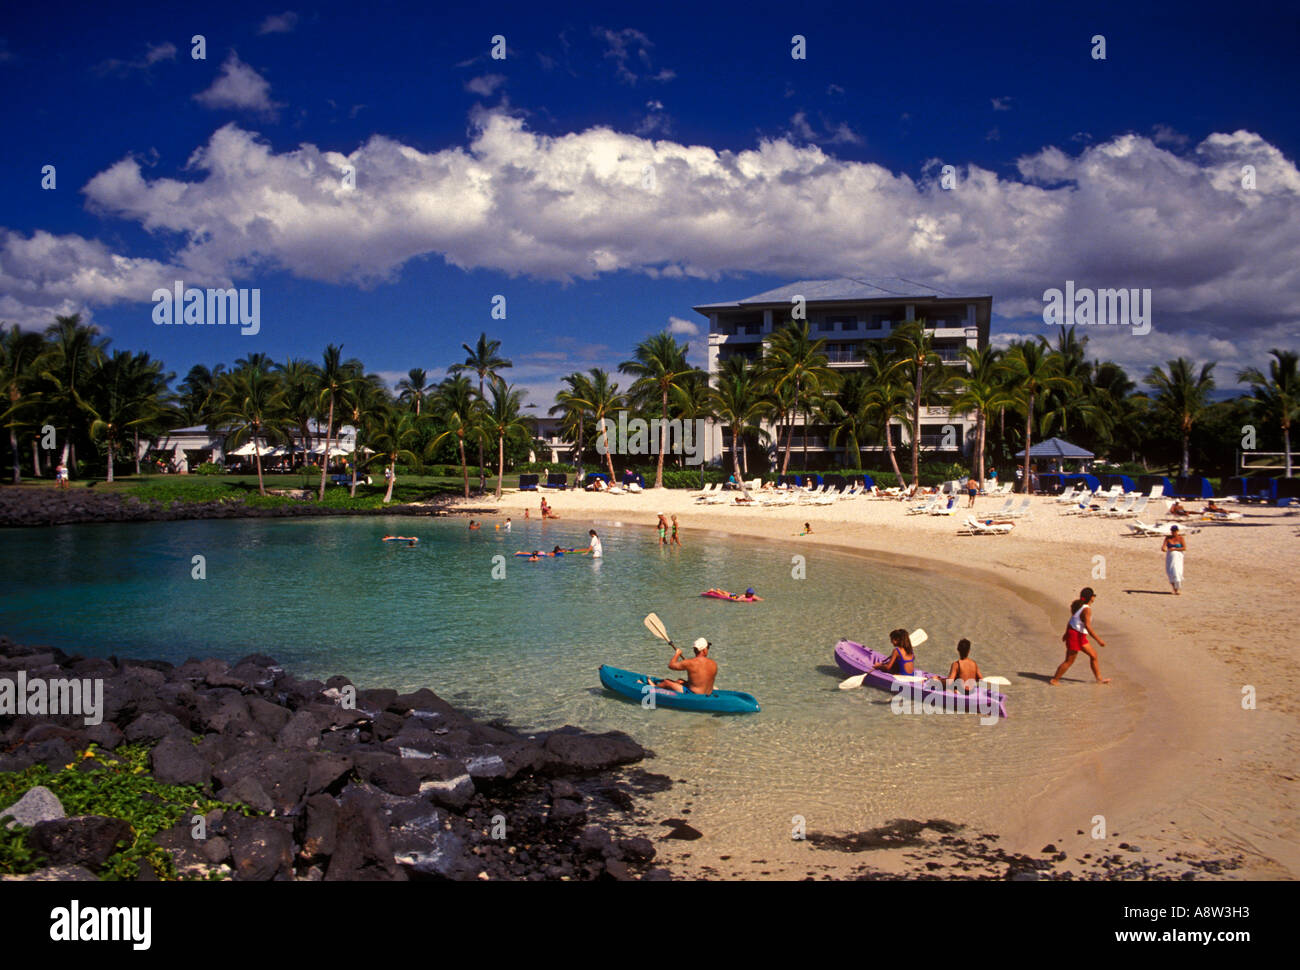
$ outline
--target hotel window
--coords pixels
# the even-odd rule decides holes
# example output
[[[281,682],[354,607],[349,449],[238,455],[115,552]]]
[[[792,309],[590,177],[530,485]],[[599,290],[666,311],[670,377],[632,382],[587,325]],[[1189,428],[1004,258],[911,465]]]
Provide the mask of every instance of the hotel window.
[[[866,328],[870,330],[880,330],[889,328],[892,323],[891,314],[883,313],[873,313],[868,318]]]

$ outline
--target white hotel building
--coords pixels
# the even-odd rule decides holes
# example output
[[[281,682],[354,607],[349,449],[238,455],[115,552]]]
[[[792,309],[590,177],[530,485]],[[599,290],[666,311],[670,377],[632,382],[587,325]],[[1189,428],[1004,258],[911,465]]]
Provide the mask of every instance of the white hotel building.
[[[959,353],[964,348],[988,347],[992,297],[960,295],[901,278],[839,278],[796,282],[748,298],[693,307],[709,320],[707,369],[711,380],[726,360],[739,354],[755,362],[761,357],[764,340],[790,318],[795,298],[803,297],[811,337],[826,340],[825,351],[832,369],[848,372],[864,367],[864,348],[869,342],[886,339],[904,321],[924,319],[935,349],[947,366],[967,368]],[[934,458],[954,460],[973,451],[975,415],[953,414],[945,408],[921,407],[921,447]],[[842,445],[830,449],[827,429],[815,425],[807,429],[808,464],[812,468],[841,468]],[[791,469],[801,467],[805,431],[799,418],[792,442]],[[863,463],[884,467],[883,446],[866,450]],[[943,450],[945,424],[957,427],[956,449]],[[729,460],[729,429],[726,443],[705,456],[707,461]],[[900,424],[890,429],[896,447],[911,443]],[[748,456],[751,470],[762,468],[762,459],[751,444]],[[766,449],[769,460],[777,455],[774,426],[765,427],[772,437]],[[849,467],[857,467],[860,462],[850,460]]]

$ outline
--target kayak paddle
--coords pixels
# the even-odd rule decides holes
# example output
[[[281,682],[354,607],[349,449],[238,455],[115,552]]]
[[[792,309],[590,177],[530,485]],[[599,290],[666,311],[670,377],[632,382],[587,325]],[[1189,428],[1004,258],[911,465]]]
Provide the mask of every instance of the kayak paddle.
[[[668,635],[666,628],[656,613],[651,612],[644,618],[644,624],[650,632],[660,639],[665,641],[676,649],[676,646]]]
[[[1011,682],[1007,678],[1000,676],[989,676],[983,678],[983,682],[993,686],[1009,686]]]
[[[838,685],[840,690],[850,690],[860,688],[869,674],[865,673],[864,674],[853,676],[843,681]],[[923,629],[919,629],[911,633],[910,640],[913,647],[928,641],[928,636]],[[909,675],[915,677],[920,675]]]

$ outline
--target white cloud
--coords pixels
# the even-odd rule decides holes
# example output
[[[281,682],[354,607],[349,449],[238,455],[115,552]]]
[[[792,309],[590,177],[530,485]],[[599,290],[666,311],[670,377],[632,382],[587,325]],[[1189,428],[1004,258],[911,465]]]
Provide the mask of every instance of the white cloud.
[[[698,336],[700,332],[700,328],[698,324],[689,320],[670,315],[667,331],[672,334],[677,335]]]
[[[840,160],[819,147],[774,138],[739,153],[645,138],[600,127],[558,136],[538,135],[504,111],[480,111],[468,143],[429,153],[378,135],[346,155],[305,144],[280,153],[233,123],[220,128],[192,157],[185,178],[154,178],[130,157],[95,176],[83,189],[94,210],[182,240],[170,258],[194,276],[245,278],[261,270],[282,270],[302,278],[364,285],[395,277],[408,260],[435,254],[453,265],[563,281],[622,271],[658,278],[718,279],[748,272],[792,279],[848,275],[894,275],[931,282],[944,289],[992,294],[999,315],[1041,316],[1043,290],[1074,279],[1079,286],[1151,288],[1156,309],[1151,338],[1128,337],[1135,355],[1176,336],[1204,357],[1213,337],[1253,349],[1256,338],[1294,347],[1300,301],[1300,171],[1278,149],[1251,132],[1217,133],[1177,156],[1139,135],[1124,135],[1071,152],[1051,146],[1018,160],[1018,173],[1007,176],[972,166],[959,166],[958,188],[944,192],[932,167],[918,180],[875,163]],[[121,267],[103,246],[83,240],[91,268],[83,279],[73,258],[57,258],[53,286],[40,259],[6,263],[1,290],[15,300],[130,298],[110,284],[145,272]],[[1257,189],[1242,188],[1242,166],[1254,165]],[[341,185],[345,163],[358,171],[356,190]],[[653,188],[642,183],[646,164],[657,173]]]
[[[505,76],[498,74],[489,74],[473,78],[464,85],[466,90],[484,97],[489,97],[500,87],[505,84],[506,80]]]
[[[222,67],[220,75],[208,89],[193,96],[194,100],[211,109],[245,110],[262,114],[274,119],[278,109],[284,105],[270,101],[270,84],[251,67],[241,61],[233,49]]]
[[[1012,97],[995,97],[990,100],[994,111],[1011,111]]]
[[[0,319],[27,329],[40,329],[52,322],[55,315],[82,312],[88,319],[94,307],[123,303],[148,303],[155,288],[170,287],[177,278],[196,285],[229,285],[227,278],[187,278],[179,268],[148,259],[131,258],[114,253],[103,243],[75,235],[58,236],[40,229],[28,236],[0,228]]]
[[[102,76],[125,76],[137,71],[146,72],[157,63],[167,60],[174,61],[177,53],[176,44],[166,41],[159,44],[148,44],[143,56],[134,60],[123,60],[111,58],[99,63],[92,68],[93,72]]]
[[[641,80],[664,82],[674,80],[676,73],[666,68],[654,72],[650,51],[654,46],[646,34],[633,28],[626,28],[617,31],[595,26],[592,33],[605,43],[604,57],[614,62],[616,74],[621,82],[634,85]]]
[[[296,27],[300,19],[298,13],[291,11],[287,11],[281,14],[268,16],[259,27],[257,33],[261,35],[292,32]]]
[[[1165,144],[1180,148],[1185,147],[1191,139],[1166,124],[1158,124],[1153,127],[1151,138],[1155,144]]]

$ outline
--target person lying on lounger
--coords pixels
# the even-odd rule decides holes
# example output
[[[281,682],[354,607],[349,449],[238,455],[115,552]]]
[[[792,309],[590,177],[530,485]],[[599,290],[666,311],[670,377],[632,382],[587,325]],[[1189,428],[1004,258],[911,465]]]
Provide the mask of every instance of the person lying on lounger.
[[[701,636],[694,643],[694,656],[688,659],[684,657],[680,648],[676,648],[673,658],[668,662],[669,669],[676,671],[685,671],[687,675],[684,679],[668,679],[658,680],[647,678],[650,685],[681,693],[689,692],[704,695],[712,693],[718,670],[718,664],[708,657],[709,642]]]
[[[1168,514],[1173,516],[1186,517],[1190,516],[1192,514],[1182,505],[1181,501],[1176,500],[1169,508]]]

